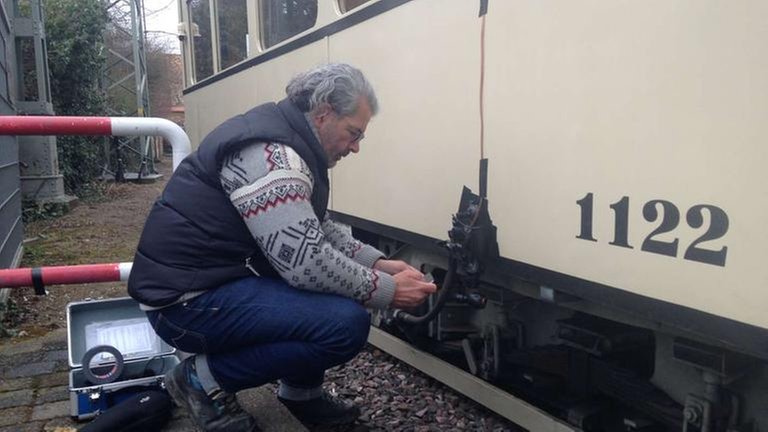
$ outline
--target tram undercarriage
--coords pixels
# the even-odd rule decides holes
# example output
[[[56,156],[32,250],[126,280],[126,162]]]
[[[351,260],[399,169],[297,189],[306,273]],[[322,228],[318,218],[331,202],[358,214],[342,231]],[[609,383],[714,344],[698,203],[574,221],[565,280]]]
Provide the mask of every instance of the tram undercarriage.
[[[529,430],[638,431],[760,431],[768,424],[768,375],[765,360],[692,339],[684,330],[662,325],[652,319],[610,309],[535,283],[518,280],[497,280],[490,271],[490,280],[482,280],[470,294],[486,299],[482,304],[451,299],[435,319],[424,325],[410,325],[399,322],[389,313],[374,316],[374,324],[378,329],[370,339],[374,344],[473,398]],[[391,239],[377,237],[379,247],[397,257],[419,265],[434,276],[439,286],[446,272],[446,257],[437,252],[419,249]],[[467,383],[466,373],[493,386]],[[443,370],[430,355],[456,367]],[[496,389],[508,395],[499,400]],[[362,237],[372,238],[370,233],[357,233]],[[435,375],[433,368],[442,370]]]

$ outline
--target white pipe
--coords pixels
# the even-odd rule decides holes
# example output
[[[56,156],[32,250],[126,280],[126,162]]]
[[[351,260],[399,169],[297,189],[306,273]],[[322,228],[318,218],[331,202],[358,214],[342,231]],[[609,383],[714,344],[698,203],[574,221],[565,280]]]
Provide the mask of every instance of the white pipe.
[[[112,135],[119,136],[161,136],[167,139],[170,143],[173,149],[173,170],[175,171],[179,164],[185,157],[191,153],[191,144],[189,139],[183,129],[176,124],[168,120],[159,118],[119,117],[111,117]]]
[[[127,281],[129,276],[132,269],[133,262],[122,262],[118,264],[119,273],[120,277],[120,281]]]

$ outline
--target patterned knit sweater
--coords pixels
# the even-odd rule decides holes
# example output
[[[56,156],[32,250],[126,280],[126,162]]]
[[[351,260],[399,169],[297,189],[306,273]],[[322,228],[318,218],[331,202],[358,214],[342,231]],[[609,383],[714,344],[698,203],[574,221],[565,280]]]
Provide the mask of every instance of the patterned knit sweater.
[[[319,221],[311,205],[311,198],[314,181],[309,167],[294,150],[281,144],[255,142],[225,157],[220,174],[221,184],[242,217],[263,253],[285,281],[296,288],[341,295],[355,299],[368,307],[381,309],[389,306],[394,295],[395,283],[392,276],[371,268],[377,259],[383,257],[383,253],[353,238],[349,227],[334,222],[327,217],[323,222]]]

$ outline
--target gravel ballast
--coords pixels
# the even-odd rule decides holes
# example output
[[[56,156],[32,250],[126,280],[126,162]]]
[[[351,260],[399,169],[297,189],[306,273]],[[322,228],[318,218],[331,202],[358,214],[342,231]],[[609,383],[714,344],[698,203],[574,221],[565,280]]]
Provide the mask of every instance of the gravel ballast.
[[[326,389],[340,396],[354,401],[361,408],[362,414],[356,427],[325,430],[354,430],[409,431],[418,432],[459,430],[474,431],[517,431],[521,430],[512,423],[458,393],[376,348],[369,346],[348,364],[329,370],[326,375]]]

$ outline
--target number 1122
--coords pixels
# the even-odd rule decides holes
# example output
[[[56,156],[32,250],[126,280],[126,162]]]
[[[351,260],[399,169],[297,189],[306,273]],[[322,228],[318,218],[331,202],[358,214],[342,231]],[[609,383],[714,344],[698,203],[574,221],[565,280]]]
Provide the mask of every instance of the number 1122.
[[[683,255],[683,259],[719,266],[725,266],[728,246],[723,246],[718,250],[703,248],[700,244],[721,238],[727,233],[729,225],[728,215],[720,208],[712,205],[700,204],[691,207],[686,213],[686,222],[691,228],[698,229],[704,225],[704,211],[709,213],[709,225],[705,232],[690,244]],[[649,222],[654,222],[661,219],[657,227],[646,236],[641,246],[642,251],[675,257],[678,255],[679,239],[675,238],[671,241],[657,240],[655,236],[674,231],[680,222],[680,212],[677,206],[671,202],[657,199],[646,202],[643,206],[642,213],[645,220]],[[614,237],[610,245],[631,249],[635,248],[629,244],[629,224],[630,198],[625,196],[608,207],[614,212]],[[593,235],[593,217],[594,197],[593,193],[589,193],[575,203],[580,207],[580,233],[575,238],[590,241],[597,242]]]

